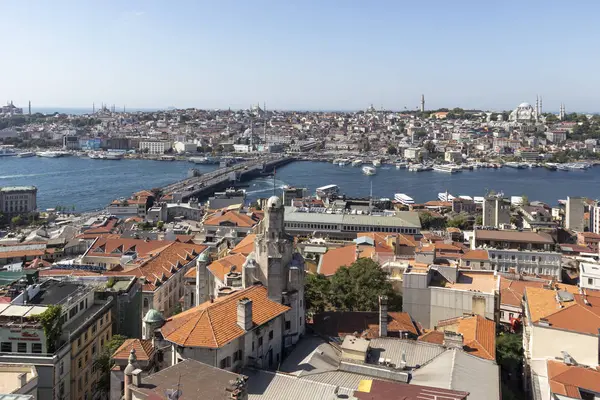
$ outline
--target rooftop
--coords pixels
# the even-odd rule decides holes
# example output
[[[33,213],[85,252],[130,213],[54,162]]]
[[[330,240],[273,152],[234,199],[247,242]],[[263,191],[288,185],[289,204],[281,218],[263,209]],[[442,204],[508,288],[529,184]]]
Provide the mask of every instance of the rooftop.
[[[215,261],[211,263],[208,267],[208,269],[213,275],[215,277],[224,283],[225,281],[225,276],[230,272],[242,273],[242,267],[246,260],[246,256],[242,254],[231,254]]]
[[[581,399],[588,398],[582,396],[582,391],[589,393],[600,393],[600,372],[599,370],[573,365],[567,365],[560,361],[552,360],[547,360],[547,366],[548,378],[551,392],[556,395],[564,396],[575,399]]]
[[[148,361],[152,359],[154,355],[155,350],[152,344],[152,340],[134,339],[128,339],[123,342],[123,344],[113,353],[112,357],[113,359],[124,360],[128,360],[131,350],[131,349],[135,349],[135,353],[137,360],[142,361]]]
[[[12,398],[7,395],[17,391],[22,388],[21,379],[21,375],[25,374],[27,384],[38,377],[37,371],[34,365],[24,364],[16,364],[0,363],[0,393],[5,394],[7,400]],[[0,399],[3,399],[2,394],[0,394]],[[20,397],[15,397],[15,399],[20,399]]]
[[[256,237],[256,234],[249,234],[243,238],[229,253],[238,254],[248,255],[254,251],[254,241]]]
[[[448,288],[456,289],[460,290],[475,291],[486,293],[492,293],[497,290],[500,277],[494,274],[493,272],[475,271],[471,272],[459,271],[458,278],[455,283],[449,282],[444,286]]]
[[[362,380],[357,391],[354,392],[354,397],[359,400],[422,400],[433,399],[456,400],[465,400],[469,394],[466,392],[416,385],[399,382],[390,382],[375,379],[371,380]]]
[[[40,291],[28,301],[29,304],[40,305],[50,305],[61,304],[74,294],[79,291],[85,290],[86,286],[82,284],[68,282],[60,280],[48,279],[41,284]]]
[[[541,288],[544,286],[544,282],[538,281],[530,281],[512,280],[501,276],[500,287],[500,298],[501,304],[516,307],[521,307],[523,296],[527,287],[532,287]]]
[[[410,211],[396,212],[392,215],[379,216],[375,215],[339,214],[297,212],[293,207],[285,207],[285,221],[288,222],[324,223],[329,224],[342,224],[371,226],[375,227],[379,226],[384,227],[396,227],[421,228],[421,225],[418,213]]]
[[[437,327],[443,327],[446,331],[451,330],[456,332],[462,334],[464,343],[463,350],[478,357],[490,360],[495,360],[496,356],[496,344],[495,340],[496,332],[496,325],[494,321],[485,318],[478,315],[464,317],[454,318],[446,320],[440,320]]]
[[[554,242],[552,238],[548,235],[543,233],[500,230],[474,230],[475,240],[487,240],[502,241],[526,243],[545,244],[553,244]]]
[[[313,318],[313,329],[323,335],[330,337],[342,337],[356,333],[367,338],[374,338],[379,336],[379,312],[354,312],[332,311],[316,314]],[[388,336],[398,336],[402,332],[407,332],[415,335],[419,335],[417,329],[409,314],[404,312],[388,312]]]
[[[165,394],[167,390],[179,387],[184,399],[223,400],[227,400],[231,399],[232,383],[244,376],[213,367],[191,359],[187,359],[174,365],[146,377],[142,378],[142,385],[139,387],[132,386],[132,391],[139,393],[144,394],[149,398],[165,398]]]
[[[6,186],[4,187],[0,187],[0,192],[13,192],[32,191],[37,191],[37,188],[34,186]]]

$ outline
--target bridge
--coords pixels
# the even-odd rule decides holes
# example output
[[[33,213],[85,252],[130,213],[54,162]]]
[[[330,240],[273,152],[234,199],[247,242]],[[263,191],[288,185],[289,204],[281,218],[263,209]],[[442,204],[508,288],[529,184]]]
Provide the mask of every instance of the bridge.
[[[273,172],[277,167],[285,165],[296,160],[292,157],[269,157],[257,159],[249,160],[227,167],[223,167],[196,177],[188,178],[166,186],[162,188],[163,194],[181,193],[183,202],[192,198],[205,198],[215,193],[217,190],[224,189],[233,185],[237,182],[244,182],[259,176]]]

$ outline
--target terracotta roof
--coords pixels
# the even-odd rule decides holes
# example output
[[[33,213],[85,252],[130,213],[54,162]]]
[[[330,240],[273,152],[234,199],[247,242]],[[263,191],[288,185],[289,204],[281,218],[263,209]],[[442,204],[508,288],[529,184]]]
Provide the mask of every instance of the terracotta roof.
[[[462,257],[463,260],[469,260],[484,261],[489,260],[489,255],[487,250],[483,249],[476,249],[466,252]]]
[[[576,235],[583,237],[587,239],[593,239],[600,240],[600,234],[599,234],[592,232],[580,232]]]
[[[412,247],[416,247],[419,245],[419,241],[416,240],[413,235],[402,234],[398,234],[397,236],[400,245]]]
[[[548,235],[544,233],[512,231],[502,230],[503,231],[495,230],[475,230],[474,235],[476,240],[491,240],[515,242],[545,244],[553,244],[554,240]]]
[[[316,314],[313,318],[313,329],[323,335],[331,337],[341,337],[358,332],[359,335],[368,338],[375,338],[379,337],[379,312],[352,312],[332,311]],[[388,336],[397,336],[401,332],[407,332],[416,336],[419,334],[418,330],[409,314],[404,312],[388,312]]]
[[[193,244],[193,241],[194,235],[176,235],[176,241],[178,241],[184,243],[189,243]]]
[[[464,350],[478,357],[491,360],[495,360],[495,351],[496,345],[495,341],[496,331],[496,325],[494,321],[485,318],[478,315],[474,316],[461,318],[458,324],[458,333],[462,333],[464,340]]]
[[[421,341],[436,344],[440,344],[441,346],[444,342],[444,334],[442,331],[432,330],[420,336],[419,336],[418,340]]]
[[[445,207],[449,208],[452,207],[452,203],[443,201],[433,200],[435,201],[429,201],[423,204],[427,207]]]
[[[500,287],[500,300],[501,304],[517,307],[521,307],[523,296],[527,287],[531,287],[542,288],[545,282],[531,281],[512,280],[501,276]]]
[[[256,237],[256,234],[249,234],[241,240],[230,252],[230,253],[237,254],[243,254],[247,256],[248,255],[252,252],[254,251],[254,241]]]
[[[240,227],[251,227],[257,224],[259,221],[258,217],[253,218],[244,213],[240,213],[236,211],[229,211],[219,215],[213,215],[208,217],[203,223],[203,225],[208,226],[226,226],[229,224]]]
[[[168,241],[150,240],[146,241],[141,239],[119,238],[110,238],[100,237],[90,247],[84,257],[93,257],[97,256],[102,257],[111,256],[116,257],[120,257],[125,253],[129,251],[136,251],[138,258],[146,257],[155,252],[157,252],[174,242]]]
[[[235,292],[227,296],[217,299],[213,304],[209,301],[169,318],[161,330],[164,337],[167,341],[186,347],[199,347],[218,348],[243,335],[245,331],[237,325],[237,301],[246,298],[252,300],[252,321],[254,326],[260,326],[291,309],[281,304],[268,299],[266,286],[257,285],[246,289]]]
[[[357,245],[353,244],[335,249],[332,249],[326,252],[321,258],[319,270],[319,273],[328,276],[332,276],[341,266],[349,266],[356,261],[356,253]],[[374,247],[366,245],[368,246],[358,246],[360,253],[359,257],[364,258],[371,257],[374,253]]]
[[[246,256],[242,254],[233,254],[224,257],[213,262],[208,266],[208,270],[219,280],[224,283],[225,281],[225,275],[233,270],[233,271],[241,273],[242,271],[242,267],[246,260]]]
[[[45,249],[38,249],[36,250],[30,250],[10,251],[0,252],[0,259],[14,258],[29,257],[40,257],[45,255],[46,253]]]
[[[467,400],[469,392],[457,391],[448,389],[397,382],[391,382],[373,379],[361,380],[356,391],[352,395],[359,400],[427,400],[440,399],[447,400]]]
[[[367,237],[373,239],[376,254],[377,253],[388,253],[393,254],[394,250],[387,244],[387,235],[382,233],[376,232],[366,232],[362,233],[358,233],[356,238]]]
[[[580,388],[588,392],[596,393],[600,392],[600,371],[594,369],[578,366],[569,366],[560,361],[548,360],[547,363],[548,378],[551,392],[556,395],[566,396],[570,398],[579,399],[583,399]]]
[[[147,361],[152,359],[154,355],[155,351],[151,340],[137,339],[128,339],[123,342],[123,344],[113,353],[112,358],[114,359],[127,360],[129,357],[132,348],[135,349],[135,354],[137,359],[141,361]]]
[[[584,295],[577,293],[573,293],[573,301],[557,301],[557,293],[555,290],[531,287],[527,287],[525,291],[526,301],[532,323],[539,324],[541,319],[546,320],[550,327],[586,334],[597,335],[600,328],[600,293],[593,291],[586,291],[587,295],[585,297],[588,304],[584,302]]]
[[[74,270],[52,269],[46,270],[39,270],[39,277],[60,276],[98,276],[102,274],[90,271],[80,270]]]

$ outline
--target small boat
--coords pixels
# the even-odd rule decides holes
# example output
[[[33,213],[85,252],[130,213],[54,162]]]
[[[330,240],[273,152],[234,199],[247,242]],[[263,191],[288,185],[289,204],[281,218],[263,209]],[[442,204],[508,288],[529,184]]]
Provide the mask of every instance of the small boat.
[[[381,165],[381,161],[377,159],[376,159],[372,161],[373,166],[376,167],[380,167]]]
[[[350,162],[350,160],[348,159],[340,159],[338,163],[339,166],[344,166],[349,164]]]
[[[448,164],[443,164],[445,165],[435,165],[433,166],[433,170],[438,172],[453,173],[461,172],[461,168],[457,166]]]
[[[362,168],[362,172],[366,175],[375,175],[377,171],[376,168],[369,166],[365,166]]]
[[[25,158],[37,156],[35,152],[23,152],[18,154],[17,153],[17,157],[21,158]]]
[[[526,167],[525,164],[524,164],[517,162],[507,162],[503,165],[510,168],[520,169],[524,169]]]
[[[104,154],[103,159],[108,160],[119,160],[123,159],[124,155],[121,153],[120,153],[109,152]]]
[[[408,164],[405,162],[399,162],[395,164],[396,168],[396,169],[400,169],[407,168]]]
[[[452,202],[450,201],[454,200],[455,196],[452,195],[447,192],[441,192],[439,193],[438,194],[438,199],[441,201],[448,202]]]
[[[405,205],[409,205],[414,204],[414,200],[409,196],[403,193],[397,193],[394,195],[394,199],[400,203]]]
[[[556,171],[557,169],[557,165],[551,163],[547,163],[543,165],[545,168],[551,171]]]
[[[35,154],[39,157],[52,158],[56,158],[61,157],[63,156],[62,152],[54,151],[41,151],[43,152],[38,152]]]
[[[0,146],[0,157],[3,157],[16,156],[17,154],[14,150],[12,146]]]
[[[560,171],[568,171],[570,170],[566,165],[562,164],[558,164],[557,166],[556,164],[556,169]]]
[[[331,185],[327,185],[317,188],[316,190],[316,194],[320,197],[326,197],[339,194],[339,188],[338,186],[334,184],[329,184]]]
[[[425,170],[424,168],[426,168],[421,164],[413,164],[408,167],[408,169],[409,171],[414,172],[421,172]]]
[[[363,164],[363,160],[361,159],[355,159],[357,160],[353,160],[351,164],[354,167],[359,166]]]

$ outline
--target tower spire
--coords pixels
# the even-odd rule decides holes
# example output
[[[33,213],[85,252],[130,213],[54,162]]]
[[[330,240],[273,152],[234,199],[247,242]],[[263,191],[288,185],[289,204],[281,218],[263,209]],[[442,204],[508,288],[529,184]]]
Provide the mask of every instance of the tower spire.
[[[421,96],[421,112],[424,112],[425,110],[425,98],[423,93]]]

